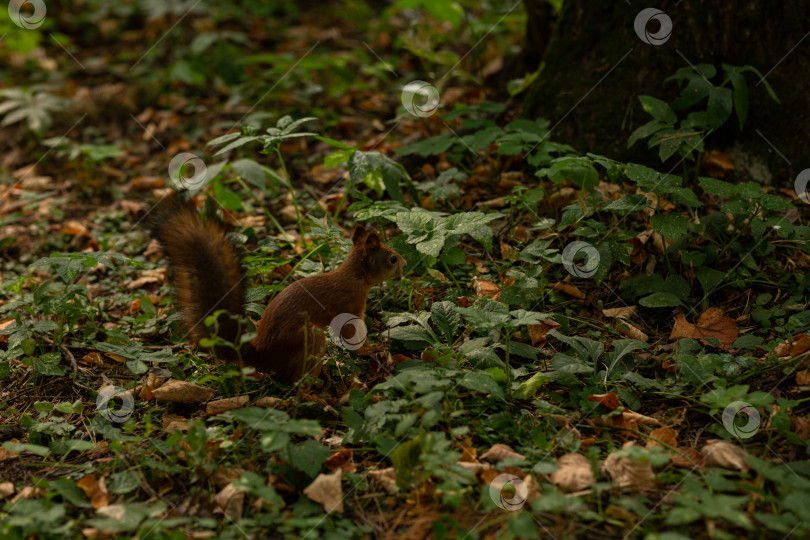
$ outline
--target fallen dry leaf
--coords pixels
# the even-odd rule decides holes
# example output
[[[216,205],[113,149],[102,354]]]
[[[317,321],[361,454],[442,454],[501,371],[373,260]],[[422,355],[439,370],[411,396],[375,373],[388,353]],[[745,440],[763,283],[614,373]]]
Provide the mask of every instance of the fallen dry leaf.
[[[344,512],[342,484],[341,486],[342,470],[338,470],[331,474],[319,474],[313,482],[304,489],[304,494],[312,500],[321,504],[328,513],[335,512],[340,513]]]
[[[222,513],[229,517],[235,521],[241,518],[244,507],[245,493],[235,487],[233,483],[229,483],[213,497],[213,501],[217,508],[214,513]]]
[[[477,297],[489,297],[495,300],[499,298],[501,290],[495,283],[490,280],[480,279],[473,276],[472,283]]]
[[[806,370],[796,371],[796,384],[802,386],[810,385],[810,371]]]
[[[590,462],[582,455],[575,453],[568,453],[558,458],[557,462],[559,469],[551,473],[550,480],[562,490],[566,492],[573,492],[585,489],[595,482]]]
[[[555,291],[563,293],[574,298],[583,299],[587,296],[582,291],[575,286],[569,283],[561,282],[558,282],[549,284],[549,288]]]
[[[603,308],[602,313],[605,317],[611,318],[615,318],[628,319],[633,317],[637,312],[637,306],[624,306],[616,308],[604,309]]]
[[[681,313],[676,316],[674,327],[669,337],[670,341],[687,338],[699,340],[706,344],[710,344],[704,339],[710,337],[717,338],[723,349],[729,349],[738,336],[738,329],[735,321],[721,312],[718,308],[709,308],[700,316],[696,325],[689,323]]]
[[[9,496],[13,495],[15,490],[13,482],[0,482],[0,499],[9,497]]]
[[[702,465],[709,467],[719,467],[737,470],[744,472],[748,472],[751,468],[744,459],[748,454],[741,448],[731,443],[721,440],[714,439],[708,441],[700,451],[703,458]]]
[[[244,395],[243,396],[239,396],[212,401],[206,404],[206,415],[216,415],[228,411],[241,408],[248,402],[250,396]]]
[[[810,350],[810,337],[802,333],[795,336],[789,341],[778,346],[774,349],[774,353],[779,357],[796,356],[803,354]]]
[[[550,330],[555,329],[561,326],[560,323],[550,319],[549,320],[543,321],[539,324],[531,324],[527,325],[528,332],[533,346],[537,347],[545,343],[547,334]]]
[[[13,460],[19,458],[18,454],[7,449],[1,446],[0,447],[0,463]]]
[[[162,418],[163,430],[170,433],[177,431],[186,432],[190,427],[190,420],[177,414],[166,413]]]
[[[368,477],[380,484],[388,493],[393,493],[398,490],[396,483],[396,470],[392,467],[378,470],[368,470]]]
[[[267,408],[276,408],[281,406],[284,404],[284,400],[274,397],[270,396],[266,396],[258,399],[255,403],[256,406]]]
[[[166,382],[161,386],[153,391],[154,397],[159,400],[192,405],[200,404],[210,399],[216,394],[215,390],[203,387],[190,382],[173,379]]]
[[[589,395],[587,399],[594,402],[598,403],[604,406],[610,410],[614,410],[620,406],[621,404],[616,394],[614,393],[608,393],[606,394],[593,394]]]
[[[700,465],[702,458],[701,452],[694,448],[679,448],[677,453],[673,454],[670,458],[672,463],[677,466],[685,468],[692,469]]]
[[[655,485],[655,476],[650,462],[633,460],[627,457],[617,455],[618,450],[609,454],[602,466],[602,471],[606,472],[611,478],[615,487],[619,489],[629,487],[636,491],[648,491],[653,489]],[[635,445],[635,442],[626,442],[621,449],[623,450]]]
[[[496,443],[491,448],[481,455],[481,459],[487,459],[494,462],[500,461],[504,459],[513,458],[524,459],[526,457],[516,452],[506,444]]]
[[[90,499],[92,505],[95,509],[99,509],[105,507],[109,504],[109,497],[105,481],[103,477],[97,478],[95,474],[90,474],[80,479],[77,483],[78,487],[82,489],[87,497]]]
[[[719,150],[709,150],[703,154],[701,162],[701,168],[705,171],[708,176],[715,178],[724,178],[726,171],[734,169],[734,164],[728,156]]]
[[[492,466],[487,463],[480,463],[463,461],[459,461],[457,464],[467,469],[476,474],[482,472],[491,468]]]
[[[638,328],[632,324],[623,319],[617,319],[615,326],[618,332],[625,336],[645,343],[649,342],[649,336]]]
[[[340,470],[345,473],[354,472],[356,469],[353,459],[353,452],[349,449],[343,449],[331,455],[325,464],[326,468],[331,471]]]
[[[678,432],[673,429],[665,427],[660,427],[651,432],[647,441],[646,447],[663,446],[661,442],[672,447],[677,447],[677,438]]]

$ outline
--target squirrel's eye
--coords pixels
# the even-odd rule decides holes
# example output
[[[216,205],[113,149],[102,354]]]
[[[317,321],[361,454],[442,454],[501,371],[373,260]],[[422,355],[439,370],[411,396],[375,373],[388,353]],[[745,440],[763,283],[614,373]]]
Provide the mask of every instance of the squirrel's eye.
[[[391,264],[395,264],[397,261],[397,257],[394,255],[392,255],[389,260]]]

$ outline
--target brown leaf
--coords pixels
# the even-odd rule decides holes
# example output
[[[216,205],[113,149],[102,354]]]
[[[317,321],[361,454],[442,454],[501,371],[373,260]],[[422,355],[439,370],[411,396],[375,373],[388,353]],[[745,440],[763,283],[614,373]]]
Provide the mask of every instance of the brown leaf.
[[[341,486],[342,471],[338,469],[335,473],[329,474],[319,474],[313,482],[303,490],[305,495],[312,500],[321,504],[328,513],[335,512],[340,513],[344,512],[342,485]]]
[[[649,342],[649,336],[638,328],[632,324],[623,319],[617,319],[615,326],[618,332],[625,336],[645,343]]]
[[[719,467],[737,470],[744,472],[748,472],[751,468],[744,459],[748,455],[744,450],[737,446],[726,441],[713,439],[708,441],[701,451],[703,458],[702,466],[711,467]]]
[[[61,233],[72,236],[90,236],[90,233],[86,226],[75,220],[71,220],[62,225]]]
[[[1,446],[0,447],[0,463],[13,460],[18,458],[19,456],[18,454],[7,449]]]
[[[690,469],[693,469],[701,464],[702,457],[701,453],[695,448],[680,448],[677,450],[681,453],[674,453],[670,458],[672,463],[677,466]]]
[[[172,379],[153,391],[154,397],[159,400],[192,405],[196,405],[204,402],[212,398],[216,393],[214,389],[205,388],[190,382]]]
[[[163,430],[170,433],[177,431],[186,432],[190,427],[190,422],[188,418],[176,414],[166,413],[162,418]]]
[[[645,491],[652,490],[655,485],[655,475],[652,469],[652,464],[648,461],[641,461],[633,460],[627,457],[617,455],[618,450],[608,455],[601,469],[608,474],[611,478],[615,487],[619,489],[629,487],[636,491]],[[628,442],[623,445],[622,450],[634,446],[635,442]]]
[[[594,402],[598,403],[604,406],[610,410],[614,410],[620,406],[621,404],[616,394],[614,393],[608,393],[606,394],[593,394],[589,395],[587,399]]]
[[[558,458],[557,463],[560,468],[550,474],[550,480],[562,490],[566,492],[573,492],[585,489],[595,482],[590,462],[582,455],[575,453],[568,453]]]
[[[545,343],[546,341],[546,335],[550,330],[555,329],[561,326],[559,323],[551,319],[543,321],[539,324],[529,324],[527,327],[530,337],[532,345],[536,347]]]
[[[325,465],[328,470],[333,471],[340,469],[343,472],[354,472],[356,469],[353,459],[353,452],[349,449],[342,449],[330,456]]]
[[[795,335],[791,340],[786,343],[781,344],[774,349],[774,353],[779,357],[792,356],[797,356],[805,353],[810,350],[810,337],[803,333]]]
[[[368,477],[380,484],[389,494],[397,491],[396,478],[396,470],[392,467],[378,470],[369,470],[367,473]]]
[[[516,452],[506,444],[496,443],[491,448],[481,455],[481,459],[487,459],[491,461],[496,462],[509,458],[515,458],[524,459],[526,457]]]
[[[678,432],[673,429],[665,427],[661,427],[652,431],[649,436],[650,437],[647,441],[646,445],[648,448],[658,446],[663,446],[661,442],[672,447],[677,447],[677,438]]]
[[[497,300],[500,295],[500,288],[495,283],[490,280],[480,279],[473,277],[472,283],[477,297],[488,297]]]
[[[276,397],[266,396],[258,399],[255,403],[256,406],[267,408],[278,408],[284,405],[284,400]]]
[[[233,483],[229,483],[213,497],[213,502],[217,507],[216,513],[221,513],[236,521],[242,517],[244,507],[245,493],[235,487]]]
[[[249,401],[249,396],[245,395],[212,401],[206,404],[206,415],[216,415],[231,410],[242,408]]]
[[[810,421],[807,417],[799,416],[790,416],[791,424],[791,430],[800,438],[806,442],[810,437]]]
[[[549,284],[549,288],[555,291],[563,293],[574,298],[583,299],[587,296],[582,291],[575,286],[569,283],[562,282],[558,282]]]
[[[612,318],[630,319],[636,314],[638,309],[637,306],[622,306],[620,307],[607,309],[603,309],[602,313],[605,317]]]
[[[681,313],[676,316],[675,324],[668,340],[673,341],[685,338],[696,339],[708,344],[705,338],[712,337],[718,339],[723,349],[729,349],[738,336],[738,329],[735,321],[721,312],[718,308],[708,308],[700,317],[696,325],[689,323]]]
[[[633,411],[626,410],[622,412],[623,420],[630,421],[643,425],[660,425],[660,421],[654,418],[647,416],[641,414]]]
[[[95,474],[90,474],[80,479],[77,483],[78,487],[82,489],[87,497],[91,500],[91,504],[95,509],[99,509],[105,507],[109,504],[109,497],[105,481],[103,477],[97,478]]]
[[[810,371],[806,370],[796,371],[796,384],[801,386],[805,386],[810,385]]]
[[[724,178],[726,171],[734,169],[734,164],[728,156],[719,150],[709,150],[703,154],[701,162],[701,168],[705,171],[708,176],[715,178]]]
[[[14,484],[11,482],[0,482],[0,499],[9,497],[14,494],[15,490]]]

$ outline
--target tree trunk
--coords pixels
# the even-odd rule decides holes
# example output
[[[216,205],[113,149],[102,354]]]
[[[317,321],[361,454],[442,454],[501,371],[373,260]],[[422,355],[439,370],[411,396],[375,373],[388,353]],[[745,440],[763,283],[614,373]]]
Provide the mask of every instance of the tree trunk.
[[[603,154],[616,159],[648,163],[662,170],[677,164],[678,156],[661,165],[656,152],[648,150],[644,140],[627,150],[627,140],[632,131],[651,119],[641,108],[637,95],[649,95],[670,102],[681,92],[675,81],[664,81],[678,69],[703,63],[713,64],[720,71],[722,62],[735,66],[752,65],[761,72],[774,89],[782,105],[772,101],[755,73],[745,73],[749,91],[749,114],[741,132],[735,115],[704,141],[706,149],[721,149],[730,155],[743,178],[791,188],[797,174],[810,166],[810,1],[794,0],[767,3],[763,0],[730,0],[724,3],[701,0],[660,0],[654,4],[672,20],[670,39],[659,45],[644,43],[633,28],[637,14],[647,5],[623,0],[612,2],[591,2],[584,0],[565,0],[544,58],[541,72],[526,94],[523,116],[548,118],[554,127],[551,138],[574,145],[579,151]],[[546,0],[523,0],[530,18]],[[651,20],[645,29],[655,35],[660,31],[659,24]]]

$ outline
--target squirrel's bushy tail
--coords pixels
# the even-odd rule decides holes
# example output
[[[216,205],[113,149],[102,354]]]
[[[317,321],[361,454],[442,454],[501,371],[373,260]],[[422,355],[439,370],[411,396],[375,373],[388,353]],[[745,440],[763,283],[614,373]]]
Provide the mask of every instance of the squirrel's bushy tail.
[[[211,337],[213,328],[205,325],[205,318],[220,310],[224,310],[233,315],[244,315],[244,285],[240,261],[233,247],[226,238],[224,228],[216,222],[203,219],[192,204],[183,200],[175,191],[160,202],[150,223],[152,237],[159,241],[169,262],[170,279],[176,290],[176,298],[187,330],[195,343],[204,338]],[[220,316],[217,321],[219,337],[238,344],[240,331],[239,323],[230,317]],[[216,354],[229,360],[236,359],[235,351],[226,347],[216,347]]]

